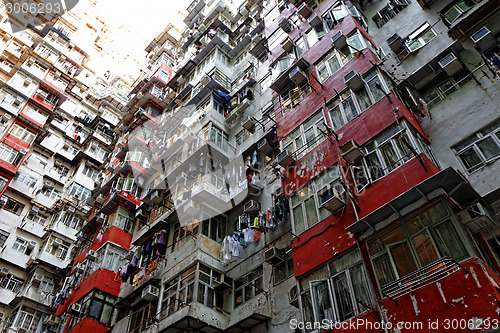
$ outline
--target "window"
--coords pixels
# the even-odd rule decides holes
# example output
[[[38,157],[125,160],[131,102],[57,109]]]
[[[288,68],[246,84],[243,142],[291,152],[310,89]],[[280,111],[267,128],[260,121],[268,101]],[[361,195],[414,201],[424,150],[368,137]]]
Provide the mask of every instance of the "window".
[[[468,138],[453,148],[454,151],[460,161],[468,172],[473,172],[494,161],[500,156],[500,121],[497,120],[492,124]]]
[[[19,182],[23,183],[30,188],[34,188],[36,184],[37,181],[38,180],[27,173],[22,171],[18,171],[17,175],[16,173],[15,179]]]
[[[82,174],[95,181],[96,180],[99,173],[99,170],[91,167],[87,167],[86,164],[83,168]]]
[[[225,226],[226,222],[224,217],[220,216],[205,219],[202,223],[201,233],[206,236],[219,243],[221,243],[225,235]]]
[[[326,134],[327,132],[322,110],[320,110],[291,133],[284,138],[281,142],[282,150],[286,150],[290,154],[294,154],[297,159],[300,158],[313,149],[326,138]]]
[[[125,191],[137,197],[139,197],[142,193],[142,188],[138,186],[137,180],[130,175],[129,176],[129,177],[119,179],[115,189],[118,191]]]
[[[469,0],[461,0],[451,6],[451,8],[445,9],[445,10],[441,12],[443,16],[442,15],[443,21],[444,19],[446,23],[451,24],[459,18],[466,12],[471,8],[474,6],[474,2]]]
[[[328,78],[335,73],[348,61],[347,57],[336,49],[334,49],[322,60],[316,64],[316,68],[320,81],[323,82]]]
[[[226,151],[227,151],[228,147],[228,137],[226,133],[214,125],[210,124],[205,127],[204,134],[204,138],[206,141],[210,141],[215,144],[219,147]]]
[[[366,29],[367,26],[361,13],[351,3],[346,1],[347,2],[339,2],[334,5],[328,10],[327,10],[323,16],[323,19],[328,29],[330,30],[342,21],[342,19],[348,15],[351,15]]]
[[[135,149],[137,150],[127,152],[125,160],[127,162],[135,162],[140,165],[147,169],[150,167],[149,156],[144,152],[138,149]],[[97,169],[96,172],[96,176],[98,172],[98,170]]]
[[[250,136],[249,132],[246,130],[244,129],[242,130],[236,134],[236,145],[239,146],[243,144]]]
[[[61,239],[54,236],[50,236],[46,244],[45,249],[46,252],[57,257],[58,259],[65,260],[67,255],[69,251],[70,244],[67,242]]]
[[[269,35],[268,42],[269,50],[271,51],[278,46],[282,42],[285,37],[286,33],[280,28],[278,28],[270,37]]]
[[[0,159],[5,161],[15,166],[18,166],[23,158],[25,153],[21,153],[13,148],[9,146],[4,143],[0,143]]]
[[[0,282],[0,286],[5,289],[15,292],[19,292],[24,282],[23,280],[14,276],[10,274],[8,274],[2,278]]]
[[[108,153],[105,149],[101,147],[96,144],[90,144],[87,152],[93,155],[99,160],[104,160],[107,158],[108,154]],[[144,126],[142,127],[146,127],[148,126]]]
[[[263,267],[259,266],[250,273],[235,281],[234,288],[234,306],[235,308],[244,303],[250,300],[259,294],[263,291]]]
[[[448,96],[456,91],[461,87],[468,83],[471,79],[471,78],[464,69],[451,77],[449,77],[444,73],[441,75],[439,75],[433,84],[427,85],[427,89],[423,93],[423,100],[427,103],[427,107],[430,109],[440,102],[444,100]]]
[[[358,299],[364,303],[369,305],[372,303],[368,284],[367,283],[368,279],[361,260],[361,255],[358,249],[347,253],[333,260],[328,264],[300,279],[299,283],[300,293],[301,308],[303,315],[304,321],[312,323],[327,320],[331,320],[335,322],[343,322],[353,317],[366,310],[363,306],[356,301]]]
[[[79,229],[83,224],[84,220],[81,218],[73,214],[68,212],[64,212],[64,214],[61,220],[61,221],[64,225],[73,229],[79,230]]]
[[[292,215],[294,233],[298,235],[327,217],[330,213],[325,209],[320,207],[328,195],[328,194],[325,190],[329,187],[333,186],[339,181],[340,177],[338,166],[335,165],[322,174],[306,184],[300,189],[290,196],[290,204]]]
[[[138,333],[146,331],[148,327],[154,323],[153,319],[156,319],[156,314],[157,302],[153,302],[144,306],[137,310],[135,310],[131,316],[129,332]]]
[[[19,215],[20,215],[23,210],[25,206],[17,201],[7,196],[3,195],[0,200],[1,202],[5,202],[3,209],[14,214]]]
[[[27,143],[31,145],[35,138],[36,138],[36,134],[21,126],[17,123],[15,123],[12,127],[10,131],[10,134]]]
[[[81,305],[81,311],[78,316],[78,319],[83,318],[88,318],[96,321],[104,325],[109,326],[113,310],[113,306],[116,299],[112,296],[104,293],[100,291],[94,291],[83,298]]]
[[[3,191],[5,188],[9,180],[6,178],[2,176],[0,176],[0,192],[4,192]]]
[[[384,24],[388,22],[400,12],[410,4],[409,0],[395,0],[383,8],[372,18],[378,28],[381,28]]]
[[[288,278],[294,275],[294,272],[292,256],[292,252],[293,251],[289,250],[285,252],[285,260],[281,263],[275,266],[273,266],[274,278],[274,283],[275,285]]]
[[[127,210],[121,207],[117,208],[116,213],[111,215],[109,219],[110,223],[114,226],[119,228],[129,233],[132,233],[134,219],[132,218]]]
[[[431,41],[435,36],[436,38],[436,33],[432,29],[429,23],[425,22],[427,23],[424,24],[408,36],[408,40],[405,44],[410,52],[413,52],[421,48]]]
[[[45,124],[45,123],[49,117],[49,115],[48,114],[29,104],[22,110],[22,114],[26,116],[40,124]]]
[[[35,246],[26,240],[18,237],[17,236],[16,240],[11,248],[21,253],[26,255],[30,255],[34,247]]]
[[[447,256],[456,260],[467,258],[467,253],[448,210],[447,206],[442,202],[438,202],[416,215],[396,224],[394,228],[379,235],[368,241],[368,249],[373,265],[377,281],[381,288],[386,284],[413,272],[418,269],[434,262],[442,257]]]
[[[17,318],[13,326],[14,328],[18,328],[23,329],[30,333],[35,331],[38,324],[38,321],[40,317],[40,313],[23,305],[17,314]]]
[[[107,244],[107,245],[98,250],[97,257],[96,267],[100,269],[106,269],[112,271],[116,271],[123,263],[127,254],[127,251],[120,248],[111,244]]]
[[[312,92],[310,86],[307,82],[299,86],[293,86],[288,90],[280,94],[281,102],[281,110],[283,114],[289,111],[298,104],[306,97]]]
[[[364,76],[365,86],[354,92],[348,89],[348,90],[340,94],[340,96],[333,100],[329,101],[327,107],[334,130],[338,130],[339,129],[352,120],[360,115],[361,113],[384,97],[386,90],[383,83],[378,74],[377,71],[373,71]]]
[[[1,230],[0,231],[0,248],[4,248],[2,247],[5,245],[7,238],[8,240],[9,235],[10,234]]]
[[[91,196],[92,191],[88,189],[79,184],[75,183],[73,183],[67,193],[70,195],[83,202],[86,202]]]
[[[172,247],[172,252],[179,246],[180,246],[185,243],[192,238],[188,237],[191,235],[197,235],[199,230],[199,224],[193,224],[188,227],[181,227],[179,223],[178,222],[175,226],[174,231]]]
[[[379,179],[405,163],[413,157],[412,149],[417,145],[414,142],[414,138],[406,129],[403,124],[397,124],[381,134],[374,140],[364,146],[365,153],[364,160],[369,179],[373,182]]]
[[[178,310],[186,306],[195,301],[210,308],[222,309],[223,305],[223,294],[214,290],[215,281],[219,278],[221,274],[207,266],[199,263],[188,269],[171,280],[164,285],[164,291],[162,305],[162,316],[165,317],[169,316]]]
[[[39,292],[52,293],[53,289],[54,291],[55,285],[54,280],[46,276],[43,276],[38,288],[38,290]]]
[[[43,189],[42,188],[41,193],[49,198],[54,199],[52,200],[57,200],[62,198],[62,192],[52,187],[48,187],[50,188]]]

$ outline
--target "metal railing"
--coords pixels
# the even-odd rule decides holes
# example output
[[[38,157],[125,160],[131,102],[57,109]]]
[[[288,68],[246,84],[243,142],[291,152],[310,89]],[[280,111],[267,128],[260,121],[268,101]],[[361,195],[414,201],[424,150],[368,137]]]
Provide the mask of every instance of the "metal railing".
[[[435,283],[453,274],[462,269],[467,275],[467,270],[456,261],[447,257],[443,257],[409,274],[382,286],[382,294],[387,297],[391,298],[407,294],[431,284]]]

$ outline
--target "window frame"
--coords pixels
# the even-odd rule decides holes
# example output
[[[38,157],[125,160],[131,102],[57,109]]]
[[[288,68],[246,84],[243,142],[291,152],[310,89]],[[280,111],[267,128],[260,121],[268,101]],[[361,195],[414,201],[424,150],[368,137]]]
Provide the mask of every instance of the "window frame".
[[[263,267],[264,266],[260,265],[234,282],[234,292],[233,290],[234,298],[233,297],[234,305],[234,309],[238,308],[238,307],[256,297],[264,291],[263,286],[264,288],[264,272]],[[241,291],[241,301],[238,302],[239,295],[237,296]],[[246,294],[250,292],[250,294]],[[242,281],[245,280],[245,282]]]

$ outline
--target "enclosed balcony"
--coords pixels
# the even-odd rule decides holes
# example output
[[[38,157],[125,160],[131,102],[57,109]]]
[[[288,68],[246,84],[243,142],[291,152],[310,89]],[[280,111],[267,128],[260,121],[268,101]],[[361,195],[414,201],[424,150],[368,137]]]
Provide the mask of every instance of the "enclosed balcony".
[[[50,111],[53,111],[57,106],[61,98],[60,95],[54,93],[50,90],[42,86],[40,86],[32,97],[32,99],[42,106]]]

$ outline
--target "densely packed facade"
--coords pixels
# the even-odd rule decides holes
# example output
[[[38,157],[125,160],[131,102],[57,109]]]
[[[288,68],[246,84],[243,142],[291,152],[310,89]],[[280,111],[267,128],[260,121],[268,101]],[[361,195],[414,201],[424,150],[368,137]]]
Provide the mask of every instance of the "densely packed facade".
[[[42,29],[28,29],[16,37],[3,32],[1,105],[2,141],[0,168],[3,186],[1,218],[1,326],[7,332],[314,332],[405,332],[498,331],[500,251],[498,158],[500,154],[498,78],[500,67],[498,1],[437,0],[343,1],[195,1],[188,6],[182,29],[169,24],[146,48],[147,65],[135,82],[106,73],[100,78],[86,64],[87,53],[71,40],[77,23],[61,18],[47,19]]]

